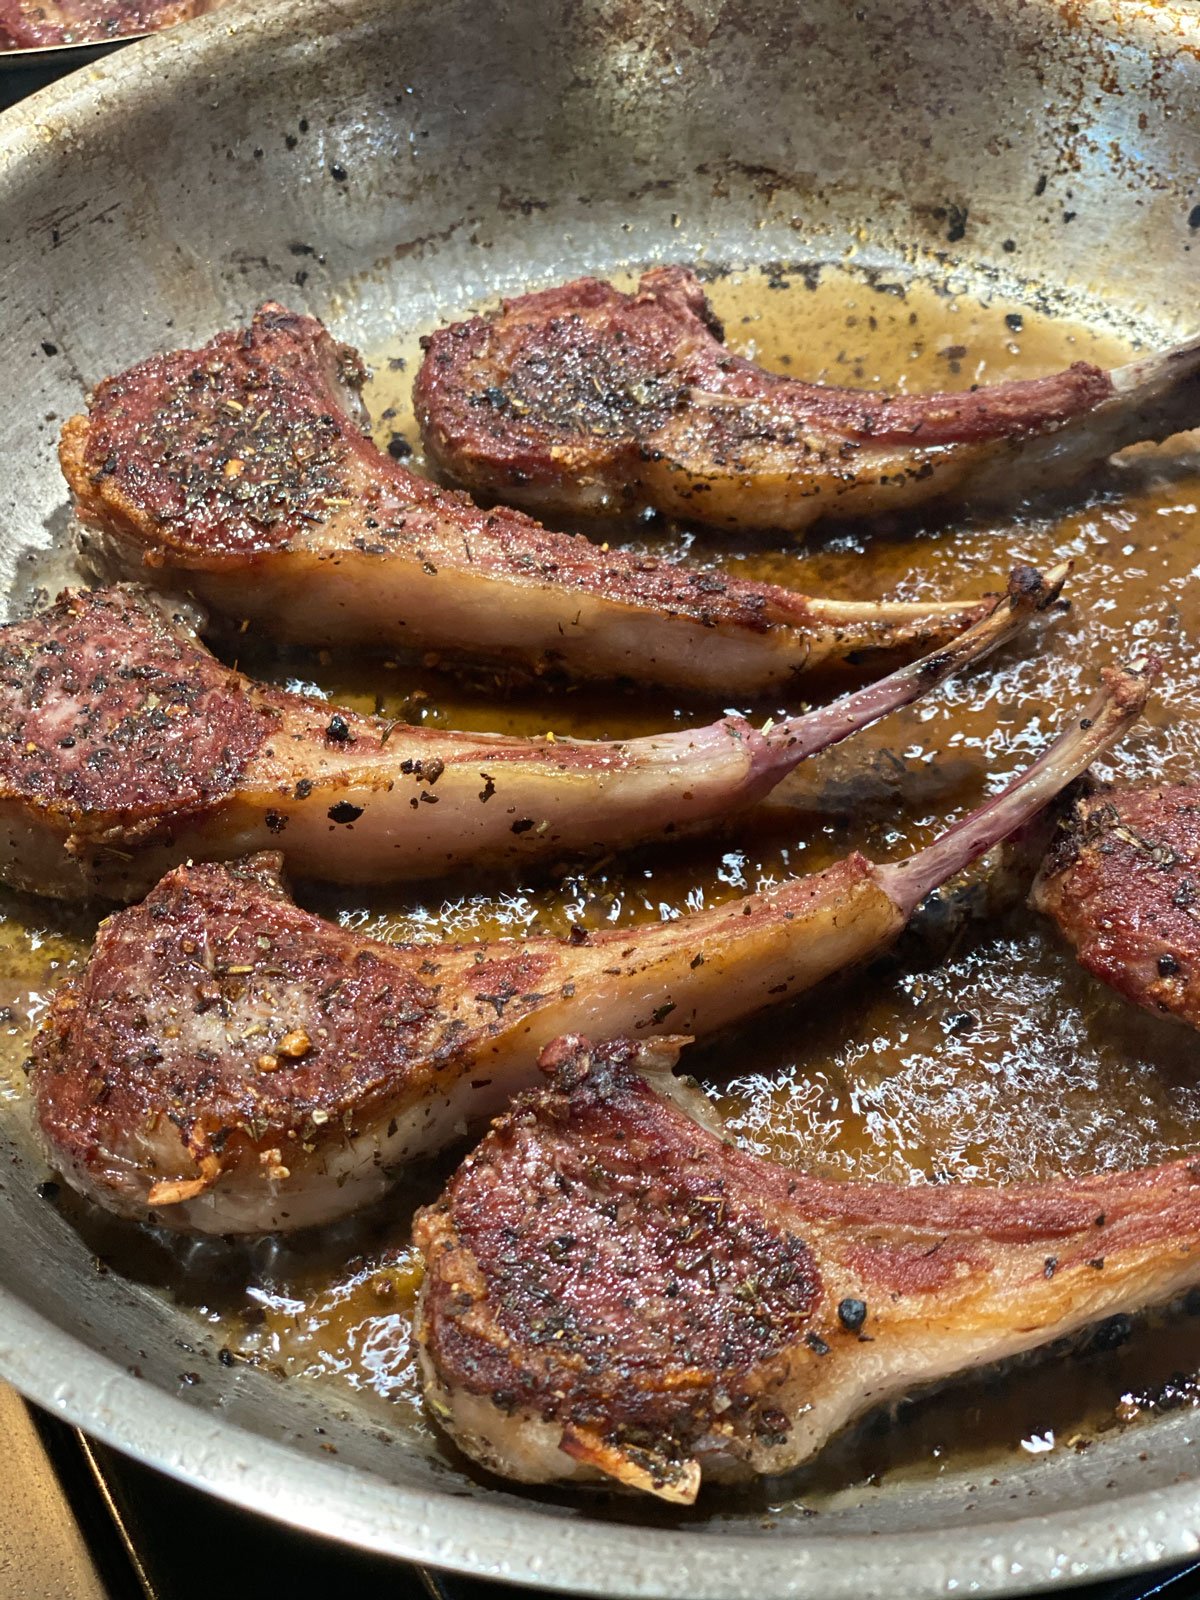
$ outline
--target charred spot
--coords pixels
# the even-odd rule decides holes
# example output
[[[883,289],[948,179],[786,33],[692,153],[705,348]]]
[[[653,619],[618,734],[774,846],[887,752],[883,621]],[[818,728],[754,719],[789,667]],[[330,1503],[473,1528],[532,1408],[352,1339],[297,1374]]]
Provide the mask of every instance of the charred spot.
[[[868,1310],[866,1302],[854,1297],[846,1297],[840,1301],[837,1309],[840,1322],[848,1331],[857,1332],[862,1328],[867,1318]]]
[[[337,803],[328,810],[327,814],[330,820],[337,824],[350,824],[358,820],[363,814],[363,807],[355,805],[347,801],[342,801]]]
[[[775,1407],[766,1407],[760,1412],[756,1421],[755,1433],[767,1446],[778,1446],[787,1442],[791,1431],[791,1422],[786,1413]]]
[[[1133,1322],[1131,1316],[1119,1314],[1110,1317],[1099,1323],[1092,1331],[1087,1341],[1088,1348],[1100,1352],[1116,1350],[1130,1341],[1133,1331]]]
[[[469,405],[477,407],[488,407],[497,412],[506,413],[513,411],[512,403],[503,389],[495,385],[490,385],[482,391],[470,396],[468,400]]]

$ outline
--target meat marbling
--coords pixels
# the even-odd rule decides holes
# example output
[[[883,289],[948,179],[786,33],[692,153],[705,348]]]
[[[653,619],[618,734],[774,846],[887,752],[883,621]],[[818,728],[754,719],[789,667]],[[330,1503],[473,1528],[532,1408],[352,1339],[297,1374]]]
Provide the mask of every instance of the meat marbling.
[[[453,325],[431,336],[415,388],[416,407],[428,458],[463,485],[545,513],[628,514],[645,505],[697,523],[801,530],[822,516],[859,516],[953,498],[1001,499],[1070,482],[1120,447],[1200,426],[1200,339],[1108,372],[1081,361],[1055,375],[950,393],[888,395],[810,383],[772,374],[729,351],[698,278],[682,267],[662,267],[646,273],[633,295],[591,277],[505,302],[499,314]]]

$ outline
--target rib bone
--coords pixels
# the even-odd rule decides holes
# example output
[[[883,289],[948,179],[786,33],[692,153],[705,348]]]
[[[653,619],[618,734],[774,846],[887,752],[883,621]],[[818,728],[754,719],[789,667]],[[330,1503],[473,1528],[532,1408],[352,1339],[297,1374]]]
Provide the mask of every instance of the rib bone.
[[[170,865],[187,858],[227,858],[278,847],[294,873],[346,883],[423,878],[478,865],[495,872],[513,863],[594,852],[693,831],[761,798],[802,760],[918,696],[1009,637],[1054,600],[1068,568],[1064,565],[1044,579],[1030,568],[1015,570],[1006,596],[979,622],[935,654],[819,710],[758,729],[736,716],[699,729],[611,743],[459,733],[393,724],[255,683],[220,664],[196,638],[194,615],[127,586],[65,595],[48,612],[0,630],[0,878],[37,893],[124,898],[148,888]]]

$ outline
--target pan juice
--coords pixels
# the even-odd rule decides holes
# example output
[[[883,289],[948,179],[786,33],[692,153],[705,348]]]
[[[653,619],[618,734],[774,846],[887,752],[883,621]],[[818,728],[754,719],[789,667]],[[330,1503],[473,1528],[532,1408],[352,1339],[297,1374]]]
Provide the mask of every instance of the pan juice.
[[[1100,667],[1154,648],[1165,668],[1145,720],[1097,770],[1102,779],[1183,781],[1200,771],[1200,455],[1179,439],[1158,450],[1134,450],[1070,496],[993,516],[932,513],[878,527],[822,526],[803,542],[678,527],[653,518],[586,528],[592,537],[817,593],[866,598],[973,596],[1001,586],[1012,564],[1075,560],[1068,613],[1043,621],[965,678],[806,764],[763,807],[710,838],[481,888],[477,882],[367,892],[298,886],[301,902],[368,936],[424,942],[596,929],[676,916],[826,865],[856,849],[889,860],[921,846],[1027,765],[1090,692]],[[1139,1166],[1200,1149],[1195,1035],[1129,1007],[1086,975],[1023,901],[1023,884],[978,876],[875,966],[686,1057],[742,1143],[767,1158],[831,1175],[906,1183],[1000,1183]],[[357,1394],[370,1421],[428,1437],[410,1328],[421,1270],[407,1239],[413,1206],[434,1198],[455,1151],[366,1217],[326,1240],[176,1253],[166,1280],[232,1360],[255,1361],[290,1379],[319,1384],[335,1407]],[[1130,352],[1113,334],[999,298],[826,266],[819,270],[759,269],[717,276],[708,288],[732,348],[781,373],[859,387],[951,389],[1051,371],[1083,358],[1111,366]],[[948,1472],[1051,1449],[1087,1449],[1100,1433],[1140,1415],[1200,1398],[1200,1317],[1180,1312],[1136,1320],[1105,1346],[1079,1346],[949,1387],[863,1421],[779,1491],[780,1505],[815,1504],[913,1473]],[[644,691],[531,683],[505,671],[455,678],[435,655],[417,661],[241,649],[242,669],[373,712],[440,727],[617,738],[706,722],[727,709],[764,718],[801,708],[800,701],[729,706]],[[97,915],[9,894],[0,899],[0,1093],[13,1118],[26,1117],[23,1059],[50,990],[84,958]],[[366,394],[379,444],[422,471],[410,400],[420,329],[367,354],[375,372]],[[64,1192],[59,1202],[116,1271],[146,1280],[148,1251],[159,1282],[172,1247],[89,1211]],[[815,700],[847,683],[802,683]],[[706,1513],[743,1497],[709,1496]],[[655,1513],[622,1501],[620,1515]],[[772,1485],[751,1492],[770,1506]]]

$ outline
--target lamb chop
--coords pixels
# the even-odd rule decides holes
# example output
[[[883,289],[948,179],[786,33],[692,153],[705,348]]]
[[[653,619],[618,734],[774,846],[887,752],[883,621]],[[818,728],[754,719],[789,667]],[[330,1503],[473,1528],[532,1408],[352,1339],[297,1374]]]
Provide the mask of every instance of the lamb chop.
[[[1138,716],[1147,695],[1145,671],[1109,672],[1094,703],[1023,776],[916,856],[883,866],[854,854],[829,869],[674,920],[641,928],[460,945],[399,946],[364,940],[294,906],[279,883],[279,857],[257,857],[240,866],[201,865],[176,868],[143,901],[102,923],[86,969],[57,992],[33,1048],[32,1085],[39,1122],[53,1159],[68,1181],[111,1210],[203,1233],[290,1230],[341,1216],[378,1196],[401,1164],[432,1154],[497,1110],[533,1079],[538,1051],[560,1034],[581,1031],[594,1038],[712,1035],[886,949],[927,893],[1028,820]]]
[[[622,514],[648,506],[673,516],[724,527],[770,527],[799,532],[821,517],[894,511],[948,498],[984,501],[1070,483],[1095,463],[1134,441],[1157,440],[1200,424],[1200,339],[1109,372],[1080,361],[1056,375],[953,393],[892,395],[826,386],[775,375],[730,352],[698,278],[683,267],[662,267],[646,273],[631,296],[591,277],[504,303],[500,314],[456,324],[429,337],[413,395],[428,457],[442,472],[470,488],[546,513]]]
[[[215,8],[216,0],[0,0],[0,50],[55,47],[76,44],[97,43],[168,27]]]
[[[1078,799],[1065,820],[1035,880],[1030,903],[1053,919],[1087,970],[1142,1008],[1198,1026],[1200,1022],[1200,785],[1186,784],[1166,787],[1123,787],[1102,790]]]
[[[541,1057],[552,1087],[522,1097],[459,1168],[438,1203],[418,1214],[414,1235],[427,1260],[417,1326],[430,1411],[468,1455],[493,1471],[524,1482],[600,1482],[691,1504],[702,1482],[784,1473],[816,1452],[854,1415],[923,1384],[1047,1344],[1100,1319],[1165,1301],[1200,1279],[1200,1187],[1193,1159],[1128,1173],[994,1189],[828,1181],[744,1153],[705,1121],[695,1121],[669,1072],[679,1041],[589,1043],[575,1036],[552,1043]]]
[[[756,728],[732,716],[704,728],[610,743],[451,732],[392,723],[255,683],[218,662],[197,639],[194,616],[129,586],[65,595],[45,613],[0,629],[0,879],[37,893],[122,898],[144,891],[170,865],[190,857],[227,858],[278,847],[296,873],[345,883],[427,878],[472,865],[495,871],[513,863],[590,852],[691,832],[761,798],[803,759],[916,698],[957,669],[991,650],[1054,600],[1068,569],[1063,565],[1044,579],[1030,568],[1016,569],[1006,597],[981,621],[935,654],[813,712]]]
[[[554,532],[509,509],[486,511],[414,474],[371,442],[359,394],[366,372],[356,351],[336,343],[318,321],[267,304],[244,331],[221,333],[202,349],[154,356],[95,389],[88,414],[66,423],[60,457],[88,535],[88,557],[103,574],[147,575],[190,591],[214,611],[285,640],[314,644],[361,644],[473,657],[579,678],[618,679],[750,696],[791,684],[802,671],[847,661],[860,665],[909,658],[959,630],[981,613],[977,604],[832,601],[595,545],[585,538]]]

